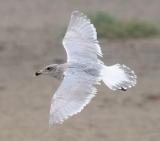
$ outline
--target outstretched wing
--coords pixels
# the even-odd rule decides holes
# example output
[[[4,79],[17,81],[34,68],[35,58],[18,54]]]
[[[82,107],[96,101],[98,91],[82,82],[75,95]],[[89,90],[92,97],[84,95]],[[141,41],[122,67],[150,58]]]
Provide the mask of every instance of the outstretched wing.
[[[78,113],[86,106],[95,95],[96,93],[96,89],[94,85],[97,84],[98,84],[98,77],[92,76],[84,72],[73,69],[68,69],[67,73],[62,82],[60,86],[54,95],[51,102],[50,114],[49,125],[57,124],[62,123],[65,119]]]
[[[100,49],[99,43],[97,40],[97,35],[96,30],[94,26],[90,21],[84,14],[77,11],[74,11],[71,16],[70,22],[67,31],[63,40],[63,44],[65,49],[67,53],[67,62],[85,62],[83,63],[90,62],[99,62],[98,57],[99,56],[97,55],[102,56],[101,47]]]

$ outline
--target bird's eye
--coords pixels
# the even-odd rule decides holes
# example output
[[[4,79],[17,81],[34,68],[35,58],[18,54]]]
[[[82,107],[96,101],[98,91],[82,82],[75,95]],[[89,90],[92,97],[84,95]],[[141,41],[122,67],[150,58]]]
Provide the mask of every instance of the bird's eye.
[[[49,71],[50,71],[54,68],[50,67],[45,68]]]

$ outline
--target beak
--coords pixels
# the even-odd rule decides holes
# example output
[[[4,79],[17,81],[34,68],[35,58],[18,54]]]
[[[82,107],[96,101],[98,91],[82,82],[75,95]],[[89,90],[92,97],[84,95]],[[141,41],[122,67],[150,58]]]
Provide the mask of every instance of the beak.
[[[39,72],[35,72],[35,76],[38,76],[42,74],[42,72],[38,71]]]

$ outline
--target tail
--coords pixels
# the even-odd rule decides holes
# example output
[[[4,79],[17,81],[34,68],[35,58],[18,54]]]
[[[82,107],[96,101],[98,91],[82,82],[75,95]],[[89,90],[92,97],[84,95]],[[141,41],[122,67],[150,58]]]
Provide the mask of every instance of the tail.
[[[132,88],[130,87],[135,86],[136,82],[136,80],[137,76],[135,75],[134,71],[133,71],[128,67],[124,65],[116,64],[112,66],[103,66],[102,75],[103,78],[102,79],[104,82],[110,89],[115,90],[121,90],[126,91],[127,89],[128,88]]]

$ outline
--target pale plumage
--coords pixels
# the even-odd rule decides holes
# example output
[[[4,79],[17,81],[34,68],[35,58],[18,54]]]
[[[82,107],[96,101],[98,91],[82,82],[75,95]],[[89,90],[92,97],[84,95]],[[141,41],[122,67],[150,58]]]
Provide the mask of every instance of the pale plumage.
[[[54,95],[51,102],[50,115],[49,123],[50,125],[62,123],[65,119],[78,113],[88,104],[95,95],[97,91],[95,85],[100,84],[101,80],[112,90],[125,90],[135,85],[136,83],[136,76],[132,70],[124,65],[117,64],[112,66],[105,66],[101,60],[98,58],[103,56],[101,50],[98,40],[97,42],[97,35],[96,30],[94,26],[90,21],[84,14],[77,11],[74,11],[71,15],[71,19],[67,31],[63,40],[63,44],[65,49],[67,53],[67,63],[58,65],[54,64],[47,66],[43,69],[36,73],[36,75],[45,74],[53,76],[57,78],[64,78],[60,86]]]

